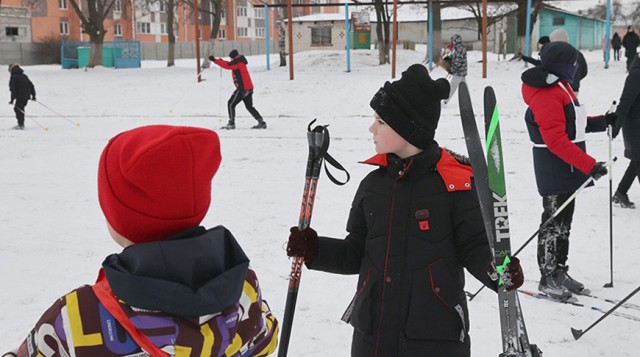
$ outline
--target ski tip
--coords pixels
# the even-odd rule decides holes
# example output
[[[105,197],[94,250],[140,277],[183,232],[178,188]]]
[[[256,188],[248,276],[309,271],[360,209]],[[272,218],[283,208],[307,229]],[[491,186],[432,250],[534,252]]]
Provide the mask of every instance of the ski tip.
[[[583,331],[581,330],[576,330],[578,329],[571,328],[571,331],[573,336],[575,340],[577,340],[583,335]]]

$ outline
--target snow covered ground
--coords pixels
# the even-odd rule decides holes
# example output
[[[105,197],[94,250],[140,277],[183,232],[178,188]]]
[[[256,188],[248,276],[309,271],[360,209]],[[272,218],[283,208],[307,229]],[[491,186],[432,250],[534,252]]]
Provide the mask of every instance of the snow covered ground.
[[[59,297],[81,284],[93,282],[104,257],[120,249],[109,238],[97,200],[96,179],[98,156],[110,137],[122,131],[148,124],[192,125],[216,129],[226,122],[226,101],[233,88],[229,73],[216,67],[203,72],[204,82],[196,83],[195,60],[179,60],[174,68],[166,68],[164,62],[144,62],[141,69],[61,70],[59,66],[32,66],[23,68],[36,85],[39,100],[66,120],[38,103],[28,103],[27,131],[8,130],[16,124],[10,105],[0,111],[0,352],[18,345],[45,309]],[[313,119],[328,125],[332,136],[331,154],[353,174],[350,184],[338,188],[321,174],[312,226],[323,235],[343,237],[350,203],[359,181],[372,169],[356,163],[375,153],[368,127],[373,120],[368,100],[391,75],[391,65],[379,66],[375,51],[352,51],[351,58],[352,71],[347,74],[345,52],[308,52],[295,55],[295,80],[290,81],[288,67],[278,68],[275,55],[269,72],[264,57],[249,57],[255,89],[254,103],[269,125],[268,131],[249,130],[254,121],[242,106],[238,106],[237,131],[220,131],[224,161],[213,183],[212,205],[203,225],[223,224],[231,230],[244,247],[260,279],[264,295],[277,317],[282,320],[290,265],[283,248],[290,226],[297,224],[306,160],[306,125]],[[601,288],[609,279],[608,181],[605,177],[578,197],[572,234],[569,263],[574,277],[587,283],[595,295],[621,299],[640,284],[637,262],[640,251],[640,211],[614,207],[614,288]],[[497,55],[489,54],[488,78],[482,79],[481,53],[470,52],[468,81],[477,116],[482,113],[482,91],[487,84],[495,87],[502,123],[513,247],[519,247],[538,227],[542,204],[535,187],[530,148],[523,117],[526,108],[520,94],[522,62],[498,61]],[[612,315],[575,342],[569,327],[584,329],[602,315],[597,311],[520,296],[531,340],[549,356],[638,356],[640,323]],[[332,275],[304,269],[289,351],[291,356],[348,356],[352,328],[339,320],[354,291],[357,277]],[[605,71],[601,51],[585,52],[590,68],[579,95],[591,115],[603,113],[620,94],[625,76],[624,62],[615,62]],[[496,356],[501,349],[496,295],[486,290],[470,304],[473,356]],[[436,138],[442,146],[466,153],[456,98],[444,107]],[[536,292],[538,276],[535,241],[520,254],[526,275],[525,289]],[[609,156],[606,134],[588,134],[588,151],[603,162]],[[398,51],[397,78],[405,67],[424,59],[424,51]],[[620,138],[613,143],[614,154],[620,157],[614,171],[614,188],[627,164]],[[613,305],[583,297],[582,303],[608,309]],[[632,200],[640,201],[640,187],[636,182],[629,193]],[[475,291],[480,284],[469,276],[466,290]],[[0,71],[0,83],[8,83],[7,69]],[[622,308],[618,311],[640,316],[640,312]],[[640,304],[640,294],[629,301]],[[433,76],[443,76],[440,69]]]

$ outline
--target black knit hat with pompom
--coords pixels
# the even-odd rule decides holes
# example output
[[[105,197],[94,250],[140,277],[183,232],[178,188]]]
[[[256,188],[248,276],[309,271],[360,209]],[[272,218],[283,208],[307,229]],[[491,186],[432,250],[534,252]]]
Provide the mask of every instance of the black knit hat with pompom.
[[[402,137],[417,148],[424,149],[430,145],[433,141],[440,115],[441,105],[441,100],[448,98],[450,89],[449,82],[445,79],[432,80],[427,69],[422,64],[414,64],[402,73],[401,79],[393,82],[386,82],[382,88],[375,94],[370,103],[371,108],[393,129]]]

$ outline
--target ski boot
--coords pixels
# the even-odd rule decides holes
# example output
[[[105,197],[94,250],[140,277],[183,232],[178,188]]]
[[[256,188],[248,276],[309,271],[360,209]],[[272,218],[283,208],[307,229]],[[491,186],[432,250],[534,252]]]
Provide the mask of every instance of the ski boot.
[[[569,267],[563,265],[559,265],[555,271],[554,275],[556,275],[556,281],[558,285],[573,293],[580,295],[590,295],[590,290],[585,288],[583,284],[569,276],[567,272]]]
[[[260,120],[257,124],[251,127],[251,129],[266,129],[267,127],[266,122],[262,120]]]
[[[228,130],[232,130],[235,129],[235,122],[230,120],[226,125],[221,127],[220,129]]]
[[[619,204],[623,208],[635,208],[635,203],[630,201],[628,196],[626,193],[622,193],[616,190],[616,191],[613,197],[613,202]]]
[[[24,125],[17,125],[11,128],[14,130],[23,130],[25,129]]]
[[[568,300],[572,297],[572,293],[564,287],[560,285],[557,281],[556,271],[548,275],[542,276],[538,287],[538,290],[544,293],[550,297],[554,299],[561,300]]]

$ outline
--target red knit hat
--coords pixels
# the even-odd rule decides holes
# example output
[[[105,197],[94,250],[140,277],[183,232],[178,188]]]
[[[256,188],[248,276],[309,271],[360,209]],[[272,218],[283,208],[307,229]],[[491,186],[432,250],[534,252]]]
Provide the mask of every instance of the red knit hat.
[[[211,181],[219,166],[221,159],[219,138],[215,132],[203,128],[154,125],[137,128],[121,133],[110,140],[100,158],[98,173],[98,192],[100,205],[107,220],[113,229],[122,236],[135,243],[141,243],[161,240],[193,226],[199,225],[209,208],[211,196]]]

